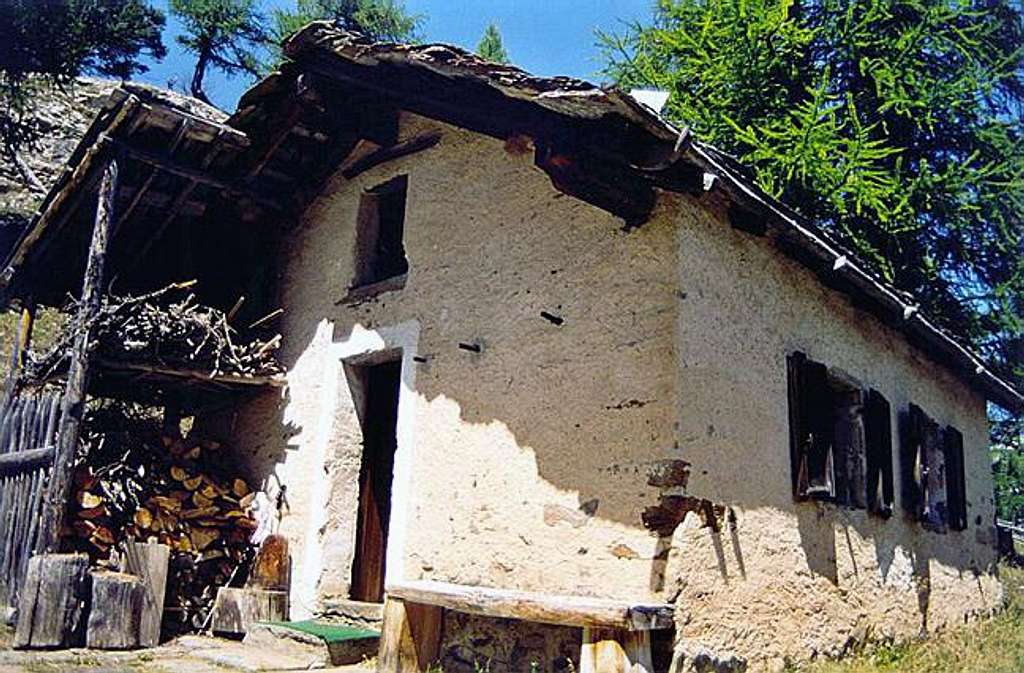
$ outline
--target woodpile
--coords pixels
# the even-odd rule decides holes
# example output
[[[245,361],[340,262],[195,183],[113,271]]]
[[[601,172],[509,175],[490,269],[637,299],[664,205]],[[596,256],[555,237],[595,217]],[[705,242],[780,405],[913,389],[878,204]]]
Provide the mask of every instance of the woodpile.
[[[85,448],[74,474],[73,492],[64,533],[66,547],[89,554],[95,566],[117,569],[120,565],[117,551],[129,540],[154,541],[167,545],[171,551],[166,604],[171,617],[164,634],[200,630],[204,625],[219,587],[245,580],[254,552],[250,539],[257,525],[249,511],[255,496],[248,483],[235,473],[227,450],[214,440],[164,435],[159,419],[143,408],[117,403],[109,403],[89,410],[84,425]]]
[[[230,322],[231,316],[217,309],[199,304],[190,289],[195,282],[174,284],[145,295],[125,297],[107,295],[94,322],[96,355],[100,360],[206,372],[212,377],[226,374],[244,377],[277,375],[283,370],[273,356],[281,340],[280,334],[263,341],[252,334],[240,333]],[[80,327],[67,329],[54,347],[43,354],[29,353],[24,376],[29,382],[44,381],[61,374],[67,365],[67,354]],[[72,315],[76,315],[78,307],[73,300],[66,310]]]

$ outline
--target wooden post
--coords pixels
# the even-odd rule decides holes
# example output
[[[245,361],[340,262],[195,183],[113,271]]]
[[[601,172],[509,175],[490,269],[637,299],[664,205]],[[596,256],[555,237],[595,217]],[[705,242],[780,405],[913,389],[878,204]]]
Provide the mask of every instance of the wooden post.
[[[439,657],[443,609],[439,607],[404,601],[389,596],[385,598],[382,630],[378,655],[377,673],[423,673],[439,662]]]
[[[653,673],[651,650],[650,631],[633,631],[584,627],[579,673]]]
[[[287,621],[289,606],[288,602],[289,596],[288,592],[249,588],[219,587],[211,615],[211,628],[214,633],[223,634],[243,635],[247,633],[250,626],[258,622],[268,622]]]
[[[71,483],[71,473],[78,442],[87,389],[92,322],[101,305],[105,261],[110,227],[113,220],[118,171],[117,161],[110,158],[103,173],[99,191],[95,222],[88,256],[79,309],[74,325],[78,332],[72,347],[69,367],[61,411],[61,420],[53,469],[40,519],[41,523],[37,551],[58,552],[62,524]]]
[[[32,330],[35,317],[35,302],[30,298],[22,299],[22,310],[18,330],[15,334],[15,339],[12,349],[10,367],[6,380],[2,404],[2,408],[7,408],[15,396],[20,372],[24,362],[24,354],[30,346]]]
[[[142,579],[143,586],[142,601],[139,619],[137,644],[142,647],[154,647],[159,644],[160,638],[170,552],[169,547],[164,544],[128,542],[125,549],[126,571]]]

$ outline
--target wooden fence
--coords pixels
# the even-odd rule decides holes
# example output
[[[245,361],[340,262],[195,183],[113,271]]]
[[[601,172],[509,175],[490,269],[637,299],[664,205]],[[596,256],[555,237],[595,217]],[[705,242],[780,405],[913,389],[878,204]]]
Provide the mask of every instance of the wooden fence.
[[[0,411],[0,608],[17,606],[18,593],[22,585],[29,559],[36,549],[40,533],[40,514],[44,491],[50,479],[60,418],[62,393],[54,391],[39,393],[19,393],[5,403]]]

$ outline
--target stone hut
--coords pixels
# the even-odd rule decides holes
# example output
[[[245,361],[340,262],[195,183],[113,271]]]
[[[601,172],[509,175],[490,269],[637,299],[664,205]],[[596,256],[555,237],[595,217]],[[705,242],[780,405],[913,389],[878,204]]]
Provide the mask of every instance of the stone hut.
[[[624,93],[565,78],[540,78],[445,45],[384,45],[314,23],[286,43],[287,64],[247,93],[230,119],[212,121],[124,90],[116,91],[10,259],[3,277],[5,298],[55,302],[80,280],[98,170],[106,155],[123,158],[110,261],[120,289],[146,289],[180,278],[198,278],[205,302],[227,309],[244,293],[254,315],[278,307],[286,381],[195,419],[197,424],[233,436],[238,460],[278,505],[276,529],[292,544],[291,617],[340,618],[383,608],[382,670],[422,670],[438,660],[446,671],[499,670],[780,670],[789,661],[836,655],[865,640],[904,639],[988,614],[1001,605],[986,403],[1021,409],[1022,393],[809,222],[758,190],[746,169]]]

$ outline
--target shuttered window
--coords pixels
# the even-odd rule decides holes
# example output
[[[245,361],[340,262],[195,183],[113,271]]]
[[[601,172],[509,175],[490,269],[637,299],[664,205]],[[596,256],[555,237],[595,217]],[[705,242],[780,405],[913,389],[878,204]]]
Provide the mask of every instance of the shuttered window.
[[[796,352],[787,358],[789,395],[790,441],[793,495],[796,500],[829,500],[843,506],[858,509],[867,509],[887,517],[893,508],[893,480],[890,408],[884,397],[876,391],[864,391],[861,385],[839,370],[830,370],[823,364],[810,360],[804,353]]]
[[[867,469],[866,484],[867,506],[870,512],[885,517],[891,516],[894,506],[894,485],[891,420],[891,408],[885,397],[873,388],[867,395],[864,412]]]
[[[835,498],[834,457],[832,442],[832,419],[827,369],[824,365],[811,361],[802,353],[796,352],[787,357],[790,422],[790,441],[793,495],[798,500],[816,499],[829,500]]]
[[[926,529],[944,533],[950,520],[947,481],[947,464],[944,434],[935,421],[926,414],[916,404],[911,404],[904,420],[904,426],[901,431],[901,461],[903,504],[908,515],[919,520]]]
[[[963,435],[955,428],[949,425],[943,432],[943,444],[945,461],[946,481],[946,491],[948,507],[948,525],[954,530],[965,530],[967,525],[966,486],[963,441]]]

